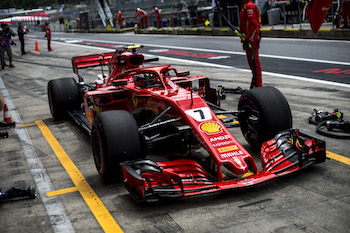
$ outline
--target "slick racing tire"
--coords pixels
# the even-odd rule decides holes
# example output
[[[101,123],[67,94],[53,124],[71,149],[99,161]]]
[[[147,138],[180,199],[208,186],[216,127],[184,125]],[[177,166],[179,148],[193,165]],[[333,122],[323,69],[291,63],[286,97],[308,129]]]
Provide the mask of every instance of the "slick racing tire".
[[[129,112],[121,110],[111,110],[96,115],[92,129],[92,146],[95,164],[98,172],[105,181],[110,182],[121,181],[121,173],[120,162],[145,158],[145,154],[142,149],[141,136],[139,133],[137,124],[133,116]]]
[[[273,138],[280,131],[292,128],[292,114],[287,100],[279,90],[273,87],[258,87],[244,92],[239,101],[238,108],[241,112],[239,119],[241,130],[248,143],[255,149],[260,149],[262,143]]]
[[[62,79],[50,80],[47,89],[48,93],[48,97],[50,109],[52,115],[55,120],[61,120],[65,118],[67,114],[67,111],[79,108],[79,96],[78,85],[74,78],[60,78]]]

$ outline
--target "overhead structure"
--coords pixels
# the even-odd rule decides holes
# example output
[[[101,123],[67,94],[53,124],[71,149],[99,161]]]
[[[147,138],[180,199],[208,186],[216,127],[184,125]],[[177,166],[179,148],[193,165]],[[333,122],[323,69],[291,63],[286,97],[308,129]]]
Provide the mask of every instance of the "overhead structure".
[[[113,18],[113,16],[110,9],[108,4],[106,0],[103,0],[104,5],[104,9],[106,16],[107,19],[109,23],[112,27],[114,27]]]
[[[109,7],[106,1],[107,0],[94,0],[94,3],[97,8],[98,13],[101,20],[106,29],[108,24],[114,27],[113,20],[113,16]],[[101,2],[103,3],[103,7],[102,8]]]

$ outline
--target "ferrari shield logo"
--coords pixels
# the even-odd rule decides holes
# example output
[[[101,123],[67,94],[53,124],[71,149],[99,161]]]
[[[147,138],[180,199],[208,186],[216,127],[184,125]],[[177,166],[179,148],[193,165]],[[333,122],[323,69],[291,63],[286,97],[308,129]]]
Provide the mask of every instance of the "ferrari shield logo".
[[[136,93],[133,93],[132,96],[132,100],[135,107],[137,107],[138,103],[138,98],[136,97]]]

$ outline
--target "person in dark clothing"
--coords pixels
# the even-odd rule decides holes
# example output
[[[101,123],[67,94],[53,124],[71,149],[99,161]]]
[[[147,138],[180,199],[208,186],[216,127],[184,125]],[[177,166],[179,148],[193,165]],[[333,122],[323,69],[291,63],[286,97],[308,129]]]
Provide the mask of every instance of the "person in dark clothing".
[[[4,69],[5,63],[5,53],[6,51],[9,58],[10,65],[9,66],[10,68],[14,67],[12,63],[12,49],[11,51],[12,36],[15,36],[15,33],[11,30],[7,24],[3,24],[1,25],[2,31],[0,34],[1,47],[0,51],[1,57],[1,68]]]
[[[21,23],[19,23],[18,30],[18,35],[21,45],[21,51],[22,55],[28,54],[25,52],[25,48],[24,35],[28,33],[28,30],[25,29]]]
[[[44,29],[45,33],[45,37],[47,38],[48,45],[47,43],[48,49],[49,52],[54,50],[51,47],[51,30],[49,25],[50,23],[51,22],[47,21],[46,20]]]

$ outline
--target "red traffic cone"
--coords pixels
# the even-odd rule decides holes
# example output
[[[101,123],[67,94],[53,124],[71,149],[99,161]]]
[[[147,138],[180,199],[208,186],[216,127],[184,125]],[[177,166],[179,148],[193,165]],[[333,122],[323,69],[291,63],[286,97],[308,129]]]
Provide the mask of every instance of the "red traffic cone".
[[[38,47],[37,39],[35,42],[35,50],[40,50],[39,45]]]
[[[7,122],[12,122],[11,115],[10,117],[9,111],[6,104],[4,106],[4,121]]]

